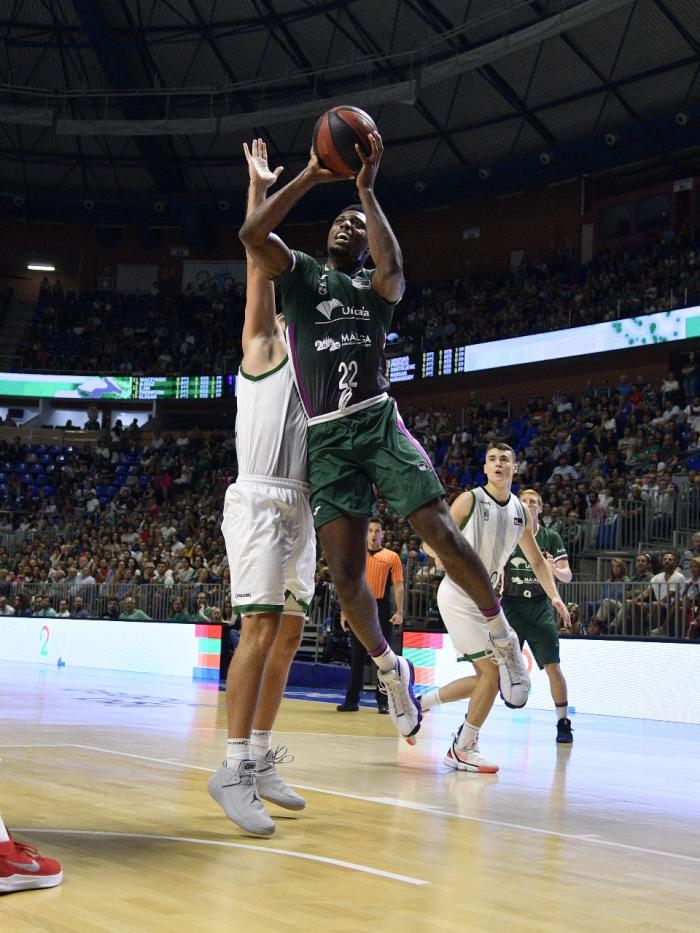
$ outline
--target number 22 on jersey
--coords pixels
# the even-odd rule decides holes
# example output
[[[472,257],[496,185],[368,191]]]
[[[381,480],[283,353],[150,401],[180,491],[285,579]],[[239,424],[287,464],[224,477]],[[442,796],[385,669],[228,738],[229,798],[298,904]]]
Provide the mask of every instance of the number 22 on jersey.
[[[338,386],[340,391],[339,408],[342,410],[348,406],[352,397],[353,391],[357,386],[358,363],[354,360],[349,363],[344,362],[340,362],[338,369],[340,376]]]

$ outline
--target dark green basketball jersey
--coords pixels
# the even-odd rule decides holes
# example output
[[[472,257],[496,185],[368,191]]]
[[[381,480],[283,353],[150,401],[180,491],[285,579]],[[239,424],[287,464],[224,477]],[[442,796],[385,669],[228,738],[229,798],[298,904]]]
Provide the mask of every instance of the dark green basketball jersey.
[[[530,564],[518,545],[506,563],[505,582],[503,596],[533,598],[546,596],[545,591],[537,579]],[[557,532],[540,526],[535,536],[536,541],[544,555],[550,553],[554,559],[567,557],[567,553],[561,538]]]
[[[384,353],[386,335],[395,307],[371,289],[372,270],[361,270],[352,276],[330,269],[304,253],[293,251],[294,266],[275,280],[281,290],[290,356],[301,400],[310,422],[327,420],[357,411],[383,398],[389,386]]]

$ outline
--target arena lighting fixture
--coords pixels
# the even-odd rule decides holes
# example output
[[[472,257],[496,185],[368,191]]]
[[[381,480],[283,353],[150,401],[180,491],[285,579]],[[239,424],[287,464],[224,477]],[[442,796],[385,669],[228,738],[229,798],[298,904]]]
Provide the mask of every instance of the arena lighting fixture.
[[[545,166],[550,164],[552,160],[552,157],[550,153],[546,151],[544,151],[539,154],[539,160],[541,164]]]
[[[486,167],[483,167],[478,170],[478,176],[482,181],[486,181],[490,178],[492,173],[490,168]]]
[[[686,126],[689,121],[689,115],[684,111],[678,111],[675,115],[675,121],[678,126]]]
[[[34,263],[31,263],[26,266],[27,270],[33,271],[54,272],[56,269],[55,265]]]
[[[607,146],[612,147],[616,145],[619,141],[619,138],[617,134],[613,132],[608,132],[605,136],[605,142]]]

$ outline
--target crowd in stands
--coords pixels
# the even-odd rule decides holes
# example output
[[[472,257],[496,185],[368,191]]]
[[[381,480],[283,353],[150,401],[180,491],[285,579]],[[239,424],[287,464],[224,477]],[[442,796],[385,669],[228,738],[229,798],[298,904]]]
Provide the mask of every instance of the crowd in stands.
[[[0,439],[0,612],[121,618],[232,618],[228,566],[219,527],[225,488],[236,476],[235,445],[230,435],[154,434],[144,442],[135,423],[125,430],[118,421],[111,430],[98,433],[96,443],[59,448]],[[427,451],[451,500],[463,490],[485,482],[482,466],[487,445],[504,441],[517,452],[518,474],[514,491],[524,484],[539,490],[543,499],[542,524],[560,531],[574,568],[585,547],[585,527],[605,528],[612,517],[621,520],[638,506],[650,510],[648,531],[661,548],[671,541],[681,491],[700,519],[700,397],[694,394],[687,405],[679,381],[671,375],[658,387],[622,376],[616,388],[589,388],[580,395],[529,399],[517,414],[504,402],[484,402],[471,394],[459,424],[444,408],[404,409],[404,420]],[[428,615],[440,575],[406,520],[391,514],[384,499],[377,500],[376,513],[385,523],[385,542],[412,570],[413,599],[422,589],[430,595],[424,606]],[[588,635],[616,633],[614,601],[619,601],[618,580],[612,577],[600,603],[579,621]],[[700,549],[700,533],[679,567],[685,580],[690,580]],[[663,634],[662,619],[639,611],[639,632]],[[322,555],[316,576],[320,589],[330,581]],[[611,542],[594,536],[593,547],[604,548]],[[628,547],[630,564],[637,540]]]
[[[123,430],[118,422],[110,432],[101,432],[94,444],[63,447],[0,441],[0,565],[0,594],[5,598],[0,613],[8,606],[18,612],[106,615],[110,598],[118,601],[119,616],[130,618],[139,611],[156,618],[179,618],[223,612],[225,618],[232,618],[230,600],[226,601],[229,570],[219,526],[225,490],[236,474],[235,446],[232,436],[201,436],[197,430],[179,436],[154,434],[145,447],[141,444],[137,430]],[[51,606],[40,604],[48,596]]]
[[[441,282],[410,287],[394,317],[389,353],[395,355],[418,349],[439,349],[600,322],[686,306],[700,302],[700,250],[689,233],[639,247],[600,251],[591,261],[573,269],[541,262],[499,275],[472,274]],[[156,282],[148,294],[128,295],[66,291],[59,279],[50,284],[47,277],[42,284],[30,334],[19,350],[22,371],[41,371],[158,374],[235,372],[238,364],[244,297],[240,283],[221,288],[214,281],[180,295]]]
[[[214,282],[202,289],[188,288],[184,294],[163,293],[158,282],[154,283],[149,294],[117,294],[65,291],[60,279],[51,284],[46,277],[42,284],[30,332],[23,345],[18,348],[22,371],[39,371],[165,375],[181,373],[193,374],[231,372],[238,366],[243,319],[243,291],[241,286],[232,285],[223,290]]]
[[[393,323],[395,336],[388,353],[396,355],[417,349],[432,350],[477,343],[607,321],[697,304],[700,299],[700,248],[686,235],[641,247],[601,251],[589,262],[574,269],[551,268],[545,261],[504,274],[464,276],[408,290]]]

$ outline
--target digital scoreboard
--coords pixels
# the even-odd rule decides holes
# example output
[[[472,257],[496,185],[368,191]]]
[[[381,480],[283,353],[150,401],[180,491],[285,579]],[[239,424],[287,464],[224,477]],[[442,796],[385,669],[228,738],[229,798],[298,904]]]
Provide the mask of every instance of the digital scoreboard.
[[[224,394],[225,377],[220,375],[210,376],[151,376],[133,377],[133,382],[131,398],[141,400],[150,400],[162,398],[175,399],[211,399],[222,398]]]

